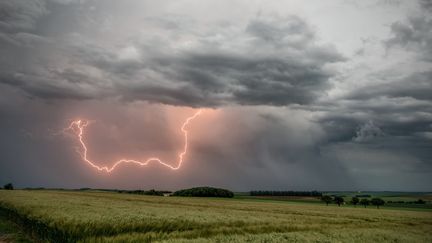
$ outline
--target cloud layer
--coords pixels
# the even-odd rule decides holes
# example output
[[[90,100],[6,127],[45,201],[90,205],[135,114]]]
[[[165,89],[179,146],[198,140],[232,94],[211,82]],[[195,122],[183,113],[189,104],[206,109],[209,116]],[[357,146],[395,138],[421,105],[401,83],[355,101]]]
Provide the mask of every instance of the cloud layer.
[[[30,5],[19,2],[17,4],[5,3],[8,14],[3,16],[3,27],[2,40],[5,47],[0,81],[18,88],[35,97],[46,99],[98,99],[108,95],[130,101],[146,101],[173,105],[200,106],[216,106],[237,104],[248,105],[273,105],[306,104],[312,102],[330,87],[329,80],[335,73],[327,65],[345,60],[333,46],[318,44],[315,32],[302,18],[293,15],[285,17],[263,15],[259,14],[245,23],[226,22],[222,23],[213,23],[210,30],[198,31],[201,23],[196,20],[173,16],[163,17],[147,17],[142,21],[144,26],[141,31],[102,45],[99,39],[104,33],[73,32],[76,26],[64,26],[71,29],[53,30],[48,31],[37,25],[42,25],[45,19],[56,18],[54,12],[62,8],[68,8],[73,21],[80,22],[79,17],[86,14],[81,12],[82,8],[54,3],[36,2]],[[12,64],[11,59],[16,59],[21,65]],[[97,21],[98,13],[91,17]]]

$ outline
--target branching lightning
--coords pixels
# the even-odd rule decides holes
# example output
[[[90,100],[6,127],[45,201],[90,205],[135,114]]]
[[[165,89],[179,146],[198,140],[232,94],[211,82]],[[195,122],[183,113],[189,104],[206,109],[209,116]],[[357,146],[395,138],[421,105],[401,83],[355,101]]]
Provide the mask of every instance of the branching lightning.
[[[151,157],[144,161],[140,161],[131,159],[121,159],[115,162],[111,167],[105,166],[98,166],[97,163],[88,158],[88,147],[84,141],[84,132],[85,128],[89,125],[89,122],[84,120],[76,120],[71,123],[65,130],[73,132],[77,137],[80,144],[82,148],[82,151],[78,151],[84,161],[94,168],[100,171],[104,171],[108,173],[112,172],[118,166],[123,163],[131,163],[136,164],[142,166],[148,165],[151,161],[157,162],[173,170],[178,170],[181,166],[184,161],[184,158],[187,153],[188,149],[188,131],[186,128],[190,122],[201,114],[203,110],[199,109],[193,116],[187,118],[181,127],[181,131],[183,132],[184,136],[184,143],[183,150],[178,156],[178,160],[175,166],[165,162],[160,159],[156,157]]]

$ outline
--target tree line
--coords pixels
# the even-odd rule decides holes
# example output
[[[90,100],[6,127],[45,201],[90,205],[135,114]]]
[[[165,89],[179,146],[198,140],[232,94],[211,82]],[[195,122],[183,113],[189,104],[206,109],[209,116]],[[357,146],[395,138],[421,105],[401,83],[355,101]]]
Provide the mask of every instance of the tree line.
[[[373,198],[369,200],[370,199],[364,198],[360,199],[359,197],[355,196],[356,197],[352,197],[350,202],[349,203],[355,206],[359,204],[365,207],[366,208],[369,204],[376,206],[379,210],[379,207],[385,204],[384,200],[380,198]],[[333,196],[333,197],[329,195],[324,195],[321,197],[321,201],[325,202],[327,206],[331,203],[333,202],[340,206],[345,203],[345,201],[343,197],[339,196]]]
[[[123,193],[134,194],[145,195],[160,196],[164,196],[164,194],[169,194],[173,192],[169,191],[163,191],[151,189],[152,190],[117,190],[118,193]]]
[[[234,195],[234,193],[228,190],[219,188],[207,187],[196,187],[194,188],[186,189],[177,191],[172,194],[172,196],[194,197],[221,197],[232,198]]]
[[[250,191],[250,196],[296,196],[315,197],[321,197],[322,195],[322,193],[317,191]]]

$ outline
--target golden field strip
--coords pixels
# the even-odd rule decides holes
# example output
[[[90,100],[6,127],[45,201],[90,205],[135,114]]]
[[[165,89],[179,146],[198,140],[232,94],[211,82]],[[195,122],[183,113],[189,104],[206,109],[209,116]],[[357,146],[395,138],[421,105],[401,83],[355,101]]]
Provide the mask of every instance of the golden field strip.
[[[203,198],[160,197],[91,191],[83,192],[76,191],[32,190],[0,190],[0,210],[24,228],[28,234],[40,241],[57,242],[260,242],[432,242],[432,211],[421,211],[395,210],[357,207],[347,207],[327,206],[319,204],[293,203],[270,201],[266,202],[250,200]]]

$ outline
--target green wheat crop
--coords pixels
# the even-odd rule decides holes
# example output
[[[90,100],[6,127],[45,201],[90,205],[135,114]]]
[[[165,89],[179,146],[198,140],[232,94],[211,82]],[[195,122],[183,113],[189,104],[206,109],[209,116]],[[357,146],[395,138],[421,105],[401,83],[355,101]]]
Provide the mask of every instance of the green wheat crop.
[[[266,202],[230,199],[162,197],[122,194],[110,192],[94,192],[50,191],[46,190],[32,191],[19,190],[9,191],[1,190],[0,195],[0,209],[25,227],[28,232],[45,241],[60,242],[179,242],[331,242],[432,242],[432,211],[409,211],[366,208],[339,207],[316,204],[276,202]]]

